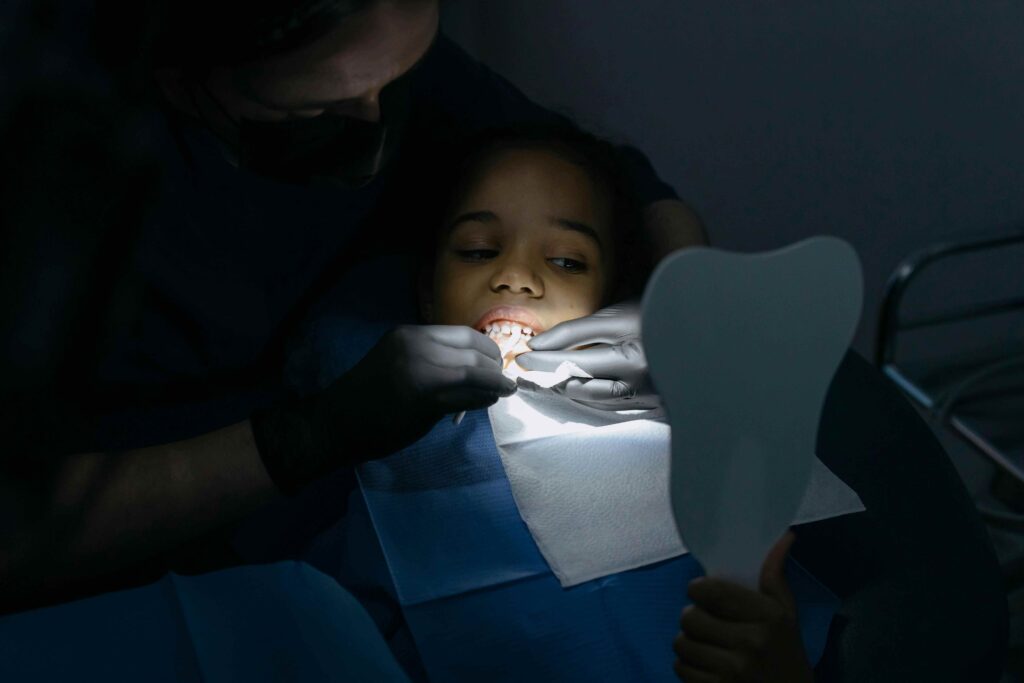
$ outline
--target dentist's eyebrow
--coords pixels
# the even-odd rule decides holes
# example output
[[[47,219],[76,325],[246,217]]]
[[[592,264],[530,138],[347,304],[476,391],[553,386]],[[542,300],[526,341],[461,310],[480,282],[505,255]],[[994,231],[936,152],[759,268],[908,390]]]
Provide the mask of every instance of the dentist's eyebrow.
[[[491,211],[476,211],[463,213],[454,219],[447,227],[446,231],[450,233],[453,230],[460,224],[468,222],[473,222],[492,223],[498,220],[497,215]]]
[[[563,229],[578,232],[587,236],[595,242],[599,249],[604,248],[596,230],[587,224],[577,221],[561,218],[551,218],[552,225]]]
[[[268,108],[282,112],[330,108],[346,102],[360,100],[361,94],[356,93],[346,97],[312,101],[298,100],[300,101],[276,100],[273,96],[268,97],[250,86],[243,89],[244,94],[254,101]],[[398,80],[417,73],[437,41],[438,31],[426,51],[418,58],[416,62],[405,71],[380,87],[380,91]]]

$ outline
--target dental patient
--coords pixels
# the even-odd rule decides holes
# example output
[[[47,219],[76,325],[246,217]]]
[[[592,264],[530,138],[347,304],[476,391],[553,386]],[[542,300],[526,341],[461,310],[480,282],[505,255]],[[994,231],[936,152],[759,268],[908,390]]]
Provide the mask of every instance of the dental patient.
[[[528,351],[529,338],[562,322],[587,315],[625,293],[637,293],[639,267],[633,245],[628,241],[635,219],[615,173],[611,155],[600,142],[581,135],[544,138],[526,136],[494,139],[467,163],[438,245],[430,297],[424,304],[425,314],[432,323],[469,326],[489,336],[499,346],[507,375],[520,374],[515,359]],[[718,580],[696,579],[689,592],[693,603],[684,616],[687,633],[678,637],[676,671],[694,681],[738,671],[763,672],[757,680],[797,682],[812,679],[797,627],[795,606],[781,571],[791,537],[776,546],[765,567],[764,594]],[[741,645],[747,641],[771,643],[760,651]]]
[[[415,680],[489,680],[611,681],[726,680],[733,670],[757,672],[761,681],[811,680],[794,598],[783,572],[788,544],[777,546],[766,563],[763,592],[751,591],[723,581],[703,579],[697,562],[687,555],[563,589],[544,561],[516,509],[495,445],[486,410],[471,410],[462,425],[443,419],[416,445],[358,468],[359,491],[352,493],[346,517],[308,543],[303,557],[351,590],[377,620],[400,662]],[[610,145],[568,127],[495,131],[478,140],[456,165],[437,231],[419,268],[419,315],[429,334],[439,339],[468,327],[494,342],[489,353],[451,349],[443,352],[471,367],[495,363],[512,379],[524,373],[515,360],[528,352],[531,337],[640,292],[649,269],[636,242],[638,214]],[[316,385],[325,385],[355,360],[391,323],[377,318],[390,308],[374,302],[363,320],[322,318],[303,353]],[[355,278],[361,284],[338,288],[345,296],[364,293],[368,277],[392,276],[403,269],[372,266]],[[673,667],[673,638],[680,630],[680,610],[689,603],[675,647],[678,658]],[[337,496],[321,485],[310,498]],[[418,361],[411,357],[394,365],[407,368]]]
[[[563,322],[588,315],[621,295],[638,293],[639,278],[645,271],[632,236],[637,235],[635,210],[624,190],[610,154],[599,141],[565,131],[545,138],[540,134],[492,138],[465,162],[437,244],[431,283],[422,305],[425,318],[435,324],[466,325],[488,335],[501,349],[503,367],[508,369],[518,355],[528,351],[528,339]]]

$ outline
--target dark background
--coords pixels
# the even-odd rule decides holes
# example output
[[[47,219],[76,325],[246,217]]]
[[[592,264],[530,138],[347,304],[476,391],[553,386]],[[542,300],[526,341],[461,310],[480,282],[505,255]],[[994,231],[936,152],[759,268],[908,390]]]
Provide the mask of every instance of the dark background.
[[[704,219],[714,246],[742,251],[772,249],[814,234],[833,234],[850,242],[861,256],[865,277],[865,313],[854,346],[869,355],[882,292],[887,276],[906,253],[947,236],[1024,225],[1024,3],[992,0],[884,0],[836,1],[638,0],[604,3],[581,0],[517,0],[513,2],[451,1],[445,6],[444,27],[467,49],[541,103],[570,114],[600,133],[635,144],[648,154],[658,171]],[[1019,284],[1022,249],[994,261],[980,259],[922,281],[921,303],[1000,292]],[[959,341],[980,335],[1024,340],[1024,327],[1019,319],[954,331]]]

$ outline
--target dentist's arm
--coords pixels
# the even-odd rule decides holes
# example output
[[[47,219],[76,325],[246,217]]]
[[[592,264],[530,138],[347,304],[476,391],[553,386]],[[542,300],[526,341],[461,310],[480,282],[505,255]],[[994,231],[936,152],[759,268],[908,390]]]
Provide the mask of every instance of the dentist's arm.
[[[282,492],[289,493],[334,470],[393,453],[424,435],[444,414],[485,407],[515,390],[515,383],[501,375],[499,349],[489,338],[465,326],[402,326],[387,334],[355,367],[320,393],[278,405],[247,420],[211,433],[175,443],[122,452],[86,453],[51,458],[48,465],[35,465],[6,457],[0,468],[0,613],[23,609],[91,590],[92,582],[115,573],[163,561],[191,541],[235,523]]]
[[[0,474],[0,496],[6,509],[0,524],[0,613],[20,610],[91,591],[93,582],[114,572],[134,568],[242,517],[280,494],[266,473],[255,445],[248,420],[189,440],[130,451],[81,453],[52,459],[51,464],[32,473],[7,467]]]

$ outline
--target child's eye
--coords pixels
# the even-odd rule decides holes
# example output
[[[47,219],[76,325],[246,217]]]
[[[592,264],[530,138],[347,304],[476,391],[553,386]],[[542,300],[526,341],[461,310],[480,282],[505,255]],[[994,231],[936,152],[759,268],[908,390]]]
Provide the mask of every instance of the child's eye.
[[[457,253],[463,260],[472,262],[485,261],[496,257],[498,254],[497,250],[489,249],[470,249],[466,250],[457,250]]]
[[[586,264],[580,261],[574,259],[563,257],[559,257],[555,258],[549,259],[550,262],[566,271],[570,273],[579,273],[586,272],[587,268]]]

